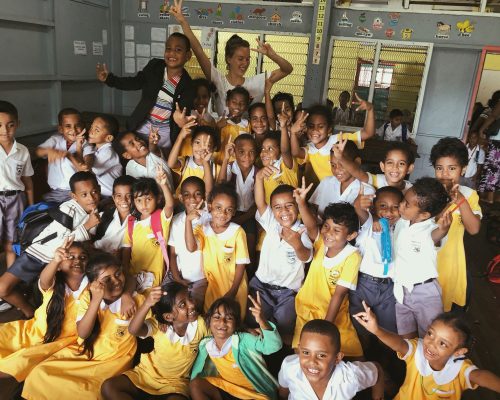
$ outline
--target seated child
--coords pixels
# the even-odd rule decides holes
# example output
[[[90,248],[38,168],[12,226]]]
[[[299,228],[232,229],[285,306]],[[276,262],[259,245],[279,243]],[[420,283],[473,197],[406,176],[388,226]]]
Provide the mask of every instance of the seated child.
[[[238,86],[233,89],[228,91],[227,94],[226,102],[228,109],[228,115],[222,117],[217,124],[217,126],[220,130],[221,144],[220,150],[215,157],[215,162],[221,164],[223,160],[223,150],[231,137],[233,142],[239,134],[250,133],[250,126],[248,120],[242,116],[247,112],[250,101],[250,94],[243,86]]]
[[[155,179],[157,166],[159,165],[167,175],[167,181],[170,190],[173,191],[173,183],[170,169],[164,160],[151,152],[144,141],[133,132],[126,132],[118,135],[113,144],[117,153],[128,161],[126,167],[126,174],[135,178],[147,177]]]
[[[179,183],[181,184],[187,177],[196,176],[204,180],[206,192],[210,192],[213,186],[213,182],[218,173],[218,167],[212,160],[213,150],[218,146],[218,136],[214,128],[207,126],[195,126],[197,121],[191,121],[183,126],[170,152],[167,163],[170,169],[180,177]],[[190,136],[191,140],[192,156],[178,157],[183,141]],[[180,184],[177,188],[176,194],[180,193]]]
[[[276,399],[277,383],[275,379],[267,369],[263,356],[277,352],[282,346],[281,339],[274,325],[266,321],[262,311],[260,298],[258,293],[256,299],[249,296],[252,305],[250,309],[261,330],[262,334],[258,336],[243,332],[241,327],[242,319],[240,312],[240,305],[233,299],[225,297],[216,300],[207,311],[205,318],[206,323],[212,335],[204,339],[200,343],[197,357],[192,370],[190,387],[192,400],[211,399],[253,399],[257,400]]]
[[[420,339],[406,340],[394,333],[389,332],[378,326],[376,317],[365,302],[365,311],[359,313],[354,316],[366,329],[375,335],[385,344],[397,353],[398,357],[405,361],[407,367],[405,380],[394,400],[419,399],[433,399],[444,398],[452,400],[458,400],[462,398],[462,393],[469,389],[475,389],[480,386],[500,393],[500,378],[490,371],[478,369],[466,356],[472,345],[472,333],[470,328],[462,317],[452,313],[442,313],[434,318],[424,337]]]
[[[135,368],[115,377],[106,380],[101,387],[101,394],[105,400],[109,400],[129,398],[141,398],[145,396],[166,396],[170,399],[187,399],[189,394],[189,381],[191,368],[195,360],[199,343],[208,333],[204,320],[198,313],[186,286],[176,282],[171,282],[159,287],[152,288],[148,297],[137,311],[128,328],[131,334],[142,338],[151,336],[155,342],[153,351],[141,355],[140,363]],[[159,328],[159,324],[167,325],[166,332]],[[151,311],[155,317],[148,317]]]
[[[394,273],[393,246],[393,230],[400,217],[399,206],[404,197],[398,189],[388,186],[376,190],[372,209],[373,217],[370,213],[367,220],[363,225],[356,240],[356,244],[362,256],[358,277],[358,282],[355,291],[349,291],[349,305],[350,313],[354,314],[363,310],[362,303],[363,299],[370,304],[382,327],[392,332],[397,332],[395,307],[396,301],[393,293],[394,289],[393,277]],[[366,331],[358,326],[355,320],[353,322],[359,336],[363,335]],[[378,221],[384,230],[380,231],[374,228],[374,220]],[[381,219],[385,219],[387,223],[382,225]]]
[[[420,178],[415,183],[405,194],[399,208],[401,217],[396,224],[394,234],[394,294],[397,301],[396,306],[396,318],[398,334],[408,338],[423,337],[432,320],[443,311],[441,288],[437,280],[437,252],[436,247],[448,232],[451,222],[450,212],[445,212],[436,223],[435,219],[446,207],[450,199],[444,187],[438,180],[431,178]]]
[[[0,161],[2,165],[0,172],[1,189],[0,194],[0,240],[6,255],[6,265],[8,269],[14,263],[16,255],[12,249],[12,244],[15,238],[16,227],[24,209],[26,199],[29,205],[34,204],[33,182],[31,177],[34,173],[29,152],[27,148],[15,140],[16,131],[19,125],[19,121],[17,108],[9,102],[0,100],[0,128],[2,132],[0,136]],[[0,299],[0,311],[10,308],[9,304]]]
[[[347,157],[343,157],[342,144],[334,148],[335,155],[341,160],[345,169],[359,181],[367,183],[376,189],[387,186],[391,186],[400,190],[404,193],[413,185],[404,178],[413,171],[415,159],[414,153],[406,143],[396,142],[392,142],[384,155],[384,160],[379,164],[383,174],[373,174],[362,170],[359,164],[354,162]]]
[[[262,301],[263,312],[266,318],[276,323],[279,332],[285,344],[291,345],[296,317],[295,308],[295,297],[302,284],[305,274],[304,270],[305,264],[312,260],[312,244],[303,225],[298,218],[298,209],[294,194],[295,188],[289,185],[280,185],[272,193],[269,207],[265,201],[263,178],[263,169],[256,175],[255,198],[257,206],[257,212],[255,218],[266,232],[261,251],[258,268],[255,275],[251,280],[249,286],[252,294],[259,293]]]
[[[157,166],[156,182],[153,178],[140,178],[132,185],[133,213],[128,219],[127,226],[122,245],[122,262],[125,273],[136,278],[137,285],[136,289],[140,294],[154,286],[160,286],[168,272],[169,262],[166,245],[169,235],[170,225],[173,213],[174,200],[167,184],[167,175],[161,167]],[[164,208],[160,208],[161,197],[160,188],[163,194]]]
[[[122,175],[122,167],[119,156],[114,150],[111,144],[113,140],[118,134],[118,122],[114,117],[104,114],[100,114],[93,119],[88,136],[88,142],[92,147],[92,152],[85,157],[85,162],[87,166],[96,176],[101,189],[101,195],[104,197],[110,197],[113,192],[113,184],[114,180]]]
[[[348,126],[354,123],[354,112],[353,108],[349,104],[350,98],[350,94],[347,90],[340,93],[338,100],[339,100],[339,106],[335,107],[332,111],[333,115],[333,120],[335,125],[339,125]]]
[[[123,175],[114,180],[113,184],[112,195],[114,206],[101,214],[101,220],[96,230],[96,233],[93,238],[95,248],[114,254],[117,258],[121,259],[121,246],[125,232],[127,228],[127,221],[131,211],[132,187],[136,179],[127,175]]]
[[[48,158],[48,178],[47,182],[52,190],[43,196],[44,200],[50,202],[62,203],[71,199],[71,191],[69,185],[69,181],[74,172],[87,170],[87,166],[84,164],[82,159],[75,155],[77,151],[77,147],[81,146],[81,156],[84,157],[90,153],[91,149],[86,142],[83,141],[83,125],[80,112],[72,108],[65,108],[60,111],[58,115],[58,133],[53,135],[36,148],[36,157]]]
[[[361,161],[359,150],[353,141],[347,140],[338,143],[330,154],[330,161],[332,176],[324,177],[310,198],[309,203],[317,206],[320,217],[322,217],[325,209],[330,203],[345,202],[353,204],[362,189],[365,195],[369,195],[375,192],[371,186],[361,182],[348,172],[343,164],[343,160],[348,160],[353,163],[360,165]],[[342,148],[342,161],[336,154],[336,148]]]
[[[306,188],[304,183],[295,196],[299,207],[299,211],[310,238],[314,243],[314,257],[304,283],[296,298],[296,308],[297,318],[292,347],[297,348],[303,325],[312,319],[324,319],[334,323],[339,328],[341,335],[341,350],[346,356],[355,357],[361,357],[363,353],[358,337],[350,319],[348,307],[348,291],[356,289],[359,266],[361,261],[361,256],[357,249],[348,243],[357,237],[359,226],[359,220],[353,206],[347,203],[338,203],[329,205],[324,212],[323,224],[320,230],[315,218],[307,207],[306,196],[311,187]]]
[[[346,400],[354,398],[356,393],[373,386],[371,399],[384,399],[384,386],[383,371],[377,363],[371,362],[347,362],[341,361],[344,355],[340,349],[341,338],[339,330],[332,322],[321,319],[314,319],[305,324],[300,334],[300,340],[298,346],[298,354],[288,356],[284,360],[278,376],[280,398],[292,400],[315,399],[325,399]]]
[[[441,286],[444,311],[449,311],[454,307],[464,307],[466,303],[467,284],[466,261],[463,237],[465,231],[471,235],[477,234],[481,226],[482,213],[477,192],[469,187],[460,185],[460,178],[467,168],[468,158],[467,148],[459,138],[446,137],[439,140],[431,149],[430,160],[435,170],[436,178],[446,187],[453,203],[445,210],[451,214],[452,221],[447,236],[443,241],[442,245],[437,254],[437,263],[438,281]]]
[[[317,105],[309,108],[307,113],[302,112],[291,127],[291,152],[292,156],[296,157],[300,164],[310,163],[313,170],[319,181],[328,176],[332,175],[330,164],[330,153],[334,145],[342,138],[354,141],[358,146],[362,146],[362,142],[374,135],[375,131],[375,118],[372,104],[366,101],[361,99],[356,95],[359,105],[358,110],[367,110],[367,116],[364,127],[360,130],[356,132],[342,135],[338,134],[332,135],[333,126],[333,122],[331,109],[323,105]],[[309,142],[306,147],[301,147],[300,138],[305,128]]]
[[[187,250],[185,236],[185,228],[187,215],[194,209],[202,209],[206,197],[205,186],[204,182],[198,177],[194,176],[190,176],[184,180],[180,186],[180,192],[178,196],[184,207],[185,211],[180,212],[174,216],[172,221],[168,243],[170,247],[170,269],[174,280],[189,287],[189,291],[194,300],[198,309],[203,309],[205,294],[208,284],[204,273],[203,260],[201,251],[190,252]],[[193,227],[203,224],[209,217],[208,213],[202,212],[200,217],[192,222]]]
[[[485,152],[481,147],[479,143],[479,133],[470,131],[467,137],[468,162],[466,170],[462,178],[460,183],[473,189],[476,190],[482,173],[483,165],[485,161]]]
[[[54,353],[77,341],[76,318],[79,300],[88,283],[85,273],[88,257],[87,253],[80,242],[73,242],[72,238],[65,238],[63,245],[55,251],[54,258],[41,272],[38,285],[43,297],[43,301],[40,307],[36,310],[33,319],[14,321],[8,323],[0,324],[0,379],[12,377],[21,382],[25,380],[31,369]]]
[[[72,228],[67,228],[55,220],[45,227],[41,233],[35,237],[32,243],[26,250],[0,278],[0,297],[21,310],[27,319],[32,318],[34,313],[33,307],[28,303],[23,294],[14,288],[22,281],[29,284],[38,277],[41,271],[54,257],[55,252],[63,243],[66,237],[72,235],[77,242],[90,240],[90,234],[95,232],[95,228],[99,222],[100,218],[97,209],[100,198],[99,187],[95,175],[85,171],[81,171],[74,174],[70,179],[69,183],[72,199],[60,205],[59,210],[72,218]]]
[[[215,300],[222,296],[236,299],[241,306],[241,314],[244,318],[248,291],[245,266],[250,263],[245,232],[241,227],[231,221],[237,211],[237,195],[234,189],[226,184],[219,184],[213,189],[208,198],[208,209],[211,215],[211,219],[199,225],[193,230],[193,221],[201,217],[201,210],[195,207],[187,214],[185,228],[186,249],[192,253],[198,250],[202,252],[203,262],[205,275],[208,281],[208,287],[205,295],[204,310],[207,311]]]
[[[414,140],[417,134],[411,132],[409,128],[406,123],[402,122],[404,116],[402,111],[399,109],[391,109],[389,116],[389,121],[385,123],[377,129],[376,133],[382,140],[406,142],[411,144],[415,144]]]
[[[108,253],[98,251],[89,258],[86,271],[90,286],[82,295],[78,307],[76,327],[79,340],[55,353],[32,369],[25,382],[22,394],[23,398],[40,400],[77,398],[94,399],[98,397],[102,383],[107,379],[122,373],[131,368],[133,359],[137,346],[135,337],[128,332],[129,318],[124,316],[122,298],[125,287],[125,276],[118,260]],[[143,300],[142,296],[136,294],[133,299],[138,308]]]

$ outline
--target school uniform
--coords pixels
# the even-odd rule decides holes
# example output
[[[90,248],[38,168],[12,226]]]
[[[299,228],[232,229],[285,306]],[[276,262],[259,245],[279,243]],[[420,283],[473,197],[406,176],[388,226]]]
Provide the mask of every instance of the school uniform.
[[[305,152],[305,158],[297,160],[299,164],[304,164],[309,162],[315,174],[320,181],[328,176],[332,176],[330,161],[330,157],[333,146],[339,141],[339,134],[333,134],[328,139],[327,143],[319,149],[312,143],[310,142],[303,148]],[[347,133],[343,134],[342,138],[353,141],[360,147],[364,144],[361,139],[361,130],[353,133]]]
[[[406,354],[398,353],[398,357],[406,363],[406,374],[404,382],[394,400],[417,399],[442,399],[457,400],[461,399],[464,391],[468,389],[476,389],[479,385],[470,383],[470,373],[478,368],[470,360],[452,356],[447,362],[443,369],[439,371],[434,371],[424,356],[423,339],[406,340],[409,347]]]
[[[198,353],[198,346],[200,342],[209,332],[202,317],[198,316],[197,320],[188,324],[184,336],[179,337],[170,324],[165,333],[158,328],[158,321],[154,318],[147,319],[145,323],[148,327],[148,334],[144,337],[152,337],[154,341],[154,349],[149,353],[142,354],[139,364],[135,368],[124,373],[137,388],[151,395],[156,396],[170,394],[180,394],[189,397],[189,385],[191,369]]]
[[[187,178],[191,176],[196,176],[203,180],[205,172],[203,165],[198,165],[194,160],[193,156],[187,156],[183,157],[179,157],[178,159],[180,166],[171,170],[180,176],[180,181],[178,185],[176,190],[176,194],[180,194],[182,182]],[[221,167],[212,161],[209,161],[211,172],[215,180]]]
[[[72,163],[67,157],[64,157],[48,164],[48,173],[47,182],[52,190],[43,196],[45,201],[51,201],[61,203],[70,199],[71,189],[70,191],[69,181],[72,175],[77,172]],[[76,142],[68,143],[62,134],[58,133],[53,135],[40,145],[37,147],[42,148],[48,148],[56,150],[65,151],[72,153],[76,153]],[[83,145],[83,156],[89,155],[92,150],[86,141]]]
[[[151,215],[147,219],[135,221],[131,238],[127,227],[123,239],[122,247],[127,248],[132,248],[131,253],[129,274],[137,278],[137,291],[141,293],[150,288],[161,285],[163,281],[165,270],[164,258],[159,244],[151,227]],[[162,233],[164,239],[169,237],[170,226],[172,217],[167,218],[162,210],[160,214]]]
[[[364,310],[362,303],[363,300],[370,305],[372,311],[376,314],[379,325],[392,332],[397,333],[395,308],[396,302],[394,295],[394,284],[392,279],[394,272],[394,262],[392,259],[385,264],[382,258],[383,251],[382,232],[373,232],[373,218],[370,213],[368,219],[362,226],[356,240],[356,246],[359,250],[362,256],[356,289],[357,290],[349,292],[349,307],[351,315],[353,315]],[[367,331],[355,320],[353,320],[354,325],[359,333],[367,335]],[[390,235],[391,253],[393,253],[393,228],[390,226],[388,234]]]
[[[401,218],[396,224],[394,234],[395,265],[394,272],[394,294],[397,301],[396,306],[396,317],[398,334],[404,335],[418,330],[419,337],[423,337],[434,318],[443,311],[441,288],[437,280],[438,275],[437,268],[437,250],[430,234],[438,227],[433,218],[410,225],[410,221]]]
[[[173,217],[168,241],[168,245],[175,249],[177,265],[182,278],[192,283],[189,288],[191,294],[196,301],[196,305],[203,306],[204,298],[208,283],[204,273],[203,261],[201,249],[194,252],[187,251],[185,236],[186,212],[180,212]],[[210,219],[210,214],[203,212],[201,217],[191,222],[194,228]]]
[[[0,241],[8,241],[12,242],[15,238],[16,226],[21,215],[24,209],[24,194],[25,186],[20,177],[32,176],[34,174],[28,149],[23,145],[14,141],[12,147],[8,154],[1,145],[0,147],[0,163],[2,166],[0,173]]]
[[[341,190],[341,182],[334,176],[330,176],[323,178],[310,198],[309,203],[317,205],[319,215],[322,216],[326,207],[331,203],[346,202],[352,204],[354,203],[359,194],[361,186],[363,186],[365,196],[376,193],[372,186],[355,179],[345,188],[343,192]]]
[[[233,122],[231,119],[227,119],[227,125],[222,128],[220,132],[220,151],[214,153],[214,161],[218,164],[222,164],[224,157],[224,150],[230,138],[233,143],[238,136],[242,134],[247,134],[251,133],[251,128],[248,120],[243,118],[237,123]],[[233,159],[229,160],[233,162]]]
[[[194,236],[202,252],[204,269],[208,284],[207,290],[205,295],[204,310],[207,311],[214,301],[223,296],[228,292],[232,285],[234,280],[235,270],[237,264],[250,264],[245,231],[238,225],[231,222],[225,231],[218,234],[213,231],[209,221],[194,227]],[[248,290],[246,271],[236,294],[235,299],[240,304],[242,319],[245,315]]]
[[[355,247],[348,244],[335,256],[330,258],[326,256],[327,249],[324,245],[323,237],[319,234],[314,244],[314,256],[307,276],[302,287],[297,294],[295,302],[297,317],[292,347],[297,348],[303,325],[313,319],[325,319],[331,299],[335,292],[337,284],[351,290],[356,290],[359,266],[362,257]],[[341,304],[334,323],[339,329],[341,340],[341,351],[347,356],[362,356],[363,352],[356,332],[351,321],[348,306],[348,299],[346,295]]]
[[[27,283],[31,283],[39,275],[42,268],[54,258],[55,251],[62,245],[66,237],[70,236],[74,236],[74,241],[81,242],[90,240],[91,236],[95,231],[95,227],[87,231],[84,225],[89,218],[89,214],[80,206],[76,200],[71,200],[60,204],[59,210],[73,218],[73,229],[68,229],[56,221],[52,221],[40,234],[35,237],[32,243],[21,256],[17,258],[13,265],[9,268],[8,272]],[[54,238],[42,244],[41,240],[53,234]]]
[[[101,399],[100,390],[102,383],[107,379],[118,375],[130,369],[137,346],[136,338],[128,332],[129,320],[125,320],[121,313],[121,298],[108,305],[102,300],[97,313],[97,317],[100,324],[100,331],[94,343],[94,354],[90,360],[87,353],[81,354],[83,339],[79,338],[77,343],[68,346],[52,355],[46,360],[34,367],[26,379],[22,393],[22,397],[28,400],[43,400],[76,398],[83,399]],[[91,298],[90,291],[86,290],[80,300],[77,316],[77,322],[83,318],[89,307]],[[135,293],[134,298],[137,308],[141,305],[145,298]]]
[[[368,172],[368,184],[372,186],[376,189],[378,189],[383,187],[390,186],[389,185],[386,178],[384,174],[373,174]],[[402,191],[404,195],[412,186],[413,186],[411,182],[406,180],[404,180],[404,188]]]
[[[280,185],[287,184],[293,187],[298,187],[298,165],[295,159],[293,159],[293,164],[291,168],[288,168],[285,164],[281,156],[273,165],[279,171],[274,172],[271,176],[263,180],[265,196],[265,200],[268,205],[270,205],[270,200],[272,192]]]
[[[292,246],[280,237],[282,227],[274,216],[269,206],[261,216],[257,210],[255,218],[266,232],[261,251],[258,268],[255,275],[251,280],[249,285],[252,293],[259,292],[262,302],[262,308],[266,319],[275,322],[281,334],[293,335],[296,317],[295,306],[295,296],[303,283],[305,263],[310,262],[312,258],[312,250],[313,246],[305,230],[301,235],[302,244],[310,251],[309,258],[305,261],[300,260]],[[305,227],[298,219],[291,227],[293,231],[297,232]]]
[[[335,125],[349,125],[353,123],[355,110],[347,105],[345,109],[343,109],[339,106],[340,107],[335,107],[333,110],[333,117]]]
[[[253,165],[245,180],[243,177],[241,170],[236,161],[228,163],[227,170],[227,181],[228,181],[234,184],[236,192],[238,196],[238,212],[245,212],[255,205],[254,189],[255,181],[255,177],[258,169]]]
[[[53,288],[42,290],[38,281],[38,286],[43,297],[42,305],[35,310],[34,317],[29,320],[21,320],[0,324],[0,372],[13,376],[18,382],[22,382],[34,367],[56,352],[77,341],[76,319],[78,304],[82,295],[88,284],[88,280],[85,276],[75,292],[65,284],[64,317],[59,335],[53,342],[43,343],[44,337],[47,331],[47,308],[53,296]]]
[[[167,175],[167,183],[170,189],[173,193],[173,182],[172,178],[171,171],[166,162],[161,158],[151,152],[150,151],[146,157],[146,165],[144,166],[140,164],[133,159],[129,160],[126,166],[126,174],[135,178],[147,177],[155,179],[156,177],[156,166],[159,164]]]
[[[384,140],[389,141],[406,141],[403,138],[403,124],[399,124],[396,128],[393,129],[391,123],[389,122],[384,124],[377,129],[376,134]],[[406,139],[410,138],[414,140],[416,136],[416,133],[412,133],[406,125]]]
[[[348,400],[354,398],[356,393],[375,385],[378,379],[378,371],[375,365],[371,362],[347,362],[341,361],[335,366],[327,385],[323,399]],[[289,400],[317,399],[316,394],[300,365],[300,360],[298,355],[290,355],[285,358],[279,371],[278,380],[280,386],[289,390]]]
[[[113,217],[104,234],[100,239],[94,241],[94,247],[98,249],[103,250],[112,254],[116,253],[121,247],[123,240],[124,234],[127,229],[128,221],[128,216],[121,222],[118,210],[114,210]]]
[[[113,149],[111,143],[107,143],[98,148],[97,147],[91,150],[94,157],[94,162],[92,168],[92,172],[95,174],[101,189],[101,195],[107,197],[111,197],[113,193],[113,186],[114,180],[122,175],[123,169],[118,154]]]

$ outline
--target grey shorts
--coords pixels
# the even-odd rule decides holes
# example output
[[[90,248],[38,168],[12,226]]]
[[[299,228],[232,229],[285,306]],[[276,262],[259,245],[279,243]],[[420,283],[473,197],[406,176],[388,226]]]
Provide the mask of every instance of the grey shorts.
[[[20,192],[10,196],[0,195],[0,241],[5,241],[12,242],[15,238],[16,226],[21,216],[24,209],[24,192]]]
[[[406,288],[403,288],[404,293],[403,304],[396,303],[396,317],[398,334],[403,335],[418,331],[418,337],[423,338],[428,328],[437,315],[443,312],[442,291],[437,279],[433,279],[431,282],[415,285],[410,293]]]
[[[31,283],[38,278],[42,270],[46,264],[40,260],[25,252],[19,256],[12,265],[7,271],[19,279],[27,283]]]
[[[47,202],[62,203],[66,201],[71,200],[71,191],[69,190],[57,189],[51,189],[51,191],[43,195],[43,199]]]

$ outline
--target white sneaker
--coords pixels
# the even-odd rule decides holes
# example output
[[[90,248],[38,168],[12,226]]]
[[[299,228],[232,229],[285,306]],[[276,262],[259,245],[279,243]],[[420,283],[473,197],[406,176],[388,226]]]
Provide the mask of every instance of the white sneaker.
[[[2,299],[0,297],[0,312],[3,312],[11,309],[12,307],[13,306]]]

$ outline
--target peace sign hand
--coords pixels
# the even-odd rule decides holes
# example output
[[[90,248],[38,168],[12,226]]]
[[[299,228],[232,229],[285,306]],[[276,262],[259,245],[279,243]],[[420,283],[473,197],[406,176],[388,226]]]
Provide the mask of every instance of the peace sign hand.
[[[283,226],[280,233],[280,238],[289,244],[295,249],[302,243],[301,238],[302,232],[303,234],[306,230],[304,227],[300,229],[298,230],[300,231],[295,231],[289,227]]]
[[[340,132],[337,137],[338,137],[338,142],[334,145],[332,149],[335,157],[339,160],[343,160],[343,153],[346,145],[348,141],[348,139],[343,139],[343,134],[344,133]]]
[[[209,146],[210,144],[210,140],[211,140],[210,136],[207,136],[205,140],[202,141],[202,147],[204,156],[203,157],[203,161],[208,162],[212,159],[213,151],[213,149]]]
[[[163,168],[160,164],[157,164],[156,167],[156,174],[155,178],[157,182],[160,186],[167,186],[168,179],[167,174]]]
[[[370,332],[376,335],[379,328],[375,314],[371,310],[364,300],[362,302],[365,311],[353,315],[354,318],[364,327]]]
[[[305,203],[306,197],[309,192],[313,186],[313,183],[309,184],[306,188],[306,184],[305,177],[302,177],[302,185],[300,188],[296,188],[293,193],[293,196],[295,200],[296,200],[298,204],[300,202]]]
[[[297,136],[300,136],[305,131],[306,125],[306,121],[309,115],[306,111],[301,111],[295,122],[292,124],[291,129],[291,133]]]
[[[191,120],[196,118],[192,116],[186,116],[187,109],[185,107],[183,108],[180,107],[178,102],[176,102],[176,107],[173,116],[174,122],[181,128],[185,126],[185,125]]]
[[[356,110],[357,111],[361,111],[365,110],[368,111],[373,109],[373,104],[359,97],[357,93],[355,91],[354,96],[355,94],[355,100],[351,103],[355,104],[359,104],[359,105]]]
[[[262,327],[264,326],[268,326],[267,320],[266,320],[262,310],[262,305],[260,297],[260,293],[257,291],[256,295],[256,299],[255,299],[250,295],[248,295],[249,300],[252,302],[253,306],[249,307],[249,309],[257,322],[261,328],[266,329]]]
[[[150,144],[157,145],[159,141],[160,136],[159,135],[159,128],[152,125],[151,125],[149,134],[148,139]]]
[[[109,72],[105,63],[102,64],[98,63],[97,62],[96,69],[96,75],[98,80],[102,82],[105,82],[109,74]]]
[[[204,205],[204,200],[201,200],[200,203],[198,203],[196,207],[187,213],[186,220],[191,222],[201,217],[202,211],[202,209]]]
[[[54,254],[54,262],[59,263],[70,258],[69,253],[68,251],[71,246],[72,245],[74,240],[74,236],[72,235],[64,238],[64,241],[61,247],[57,248]]]
[[[280,127],[287,127],[290,125],[290,121],[285,111],[285,102],[283,102],[281,111],[278,115],[278,119]]]
[[[174,16],[175,19],[180,23],[185,22],[185,18],[183,14],[182,13],[182,6],[183,0],[174,0],[174,4],[169,8],[169,13]]]
[[[269,43],[267,43],[261,42],[258,38],[256,39],[258,48],[252,48],[251,50],[264,55],[268,56],[268,57],[276,54]]]

